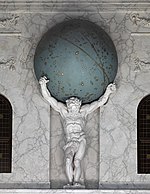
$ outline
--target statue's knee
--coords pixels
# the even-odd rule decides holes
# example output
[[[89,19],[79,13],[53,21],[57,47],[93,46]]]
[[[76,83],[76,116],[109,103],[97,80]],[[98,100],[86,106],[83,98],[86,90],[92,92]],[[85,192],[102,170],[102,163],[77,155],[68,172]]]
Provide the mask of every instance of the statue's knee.
[[[79,167],[80,165],[80,160],[79,159],[75,159],[74,162],[75,167]]]
[[[66,166],[71,165],[72,162],[70,158],[66,158]]]

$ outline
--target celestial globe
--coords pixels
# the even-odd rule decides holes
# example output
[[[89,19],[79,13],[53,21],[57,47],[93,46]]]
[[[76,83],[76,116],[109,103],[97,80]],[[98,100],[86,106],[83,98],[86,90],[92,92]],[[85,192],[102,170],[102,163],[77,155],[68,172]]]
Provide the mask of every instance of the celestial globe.
[[[72,19],[58,24],[53,27],[43,36],[36,49],[34,60],[34,68],[35,74],[38,80],[43,76],[46,76],[49,81],[47,84],[48,89],[53,97],[59,101],[64,102],[69,98],[74,96],[82,100],[83,104],[92,102],[102,96],[105,91],[108,84],[113,82],[117,73],[118,63],[117,55],[115,47],[111,39],[105,31],[100,27],[94,23],[86,20]]]

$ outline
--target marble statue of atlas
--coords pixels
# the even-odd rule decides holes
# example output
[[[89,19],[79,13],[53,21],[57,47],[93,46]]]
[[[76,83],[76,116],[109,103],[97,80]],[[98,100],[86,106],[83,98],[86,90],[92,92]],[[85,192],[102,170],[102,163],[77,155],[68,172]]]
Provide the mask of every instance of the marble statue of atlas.
[[[65,168],[67,177],[69,182],[68,185],[78,186],[81,185],[80,182],[81,173],[82,171],[81,166],[81,162],[83,159],[85,153],[86,145],[86,140],[84,131],[87,119],[87,115],[93,112],[93,111],[107,103],[108,100],[110,95],[111,94],[116,91],[116,84],[112,83],[108,85],[105,92],[103,96],[101,96],[98,100],[93,102],[89,104],[82,105],[82,103],[80,99],[76,97],[70,97],[70,98],[66,100],[66,104],[64,104],[58,101],[53,97],[51,95],[46,84],[50,81],[44,76],[40,78],[39,82],[41,89],[41,93],[44,98],[50,105],[55,111],[59,112],[62,118],[63,123],[63,127],[66,138],[66,145],[64,146],[65,158],[65,163],[66,161]]]

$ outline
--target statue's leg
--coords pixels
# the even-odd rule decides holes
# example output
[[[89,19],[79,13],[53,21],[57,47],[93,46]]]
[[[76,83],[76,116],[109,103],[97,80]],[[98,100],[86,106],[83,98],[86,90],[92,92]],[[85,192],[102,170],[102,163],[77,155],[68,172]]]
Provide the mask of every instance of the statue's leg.
[[[72,164],[73,158],[73,152],[69,149],[71,148],[67,148],[66,151],[67,151],[66,156],[66,174],[69,181],[69,184],[72,184],[73,180],[73,168]]]
[[[78,150],[75,155],[74,162],[74,168],[75,166],[74,173],[74,182],[79,182],[79,181],[81,174],[82,171],[81,166],[81,162],[84,156],[86,145],[86,141],[84,138],[80,143]]]

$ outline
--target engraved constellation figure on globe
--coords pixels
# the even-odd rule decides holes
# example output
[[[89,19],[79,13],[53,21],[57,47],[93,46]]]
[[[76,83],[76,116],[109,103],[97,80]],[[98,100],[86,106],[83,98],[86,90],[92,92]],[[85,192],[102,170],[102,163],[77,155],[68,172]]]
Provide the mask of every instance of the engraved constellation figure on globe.
[[[81,166],[81,162],[83,159],[85,153],[86,145],[86,140],[84,131],[87,119],[87,115],[91,113],[98,108],[106,104],[109,98],[110,94],[116,91],[116,85],[111,83],[107,87],[105,92],[103,96],[101,96],[98,100],[93,102],[89,104],[82,105],[82,103],[80,99],[76,97],[71,97],[66,100],[66,105],[62,103],[57,101],[54,97],[52,97],[46,85],[49,81],[45,76],[40,78],[39,83],[41,87],[41,91],[44,98],[50,105],[55,111],[59,112],[63,120],[63,128],[65,133],[66,139],[66,144],[64,147],[66,165],[65,163],[66,174],[69,182],[67,186],[73,186],[77,187],[81,186],[80,181],[81,173],[82,171]]]

